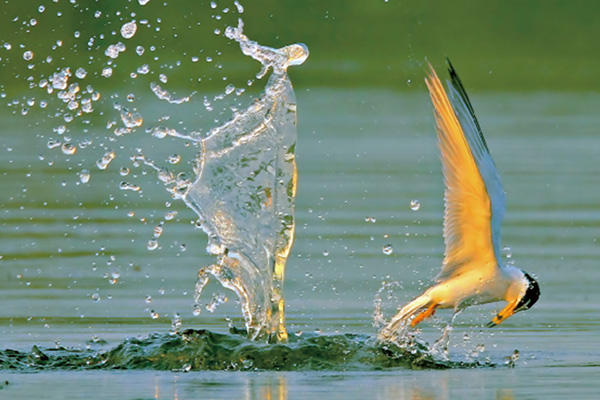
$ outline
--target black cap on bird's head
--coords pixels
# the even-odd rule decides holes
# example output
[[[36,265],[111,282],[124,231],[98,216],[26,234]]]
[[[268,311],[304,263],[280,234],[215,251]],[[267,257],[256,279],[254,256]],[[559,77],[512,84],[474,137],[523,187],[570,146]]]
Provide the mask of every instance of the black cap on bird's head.
[[[507,319],[509,317],[520,311],[526,310],[530,308],[538,301],[540,294],[540,290],[538,282],[523,270],[524,279],[521,281],[526,287],[521,297],[516,298],[512,301],[501,311],[495,316],[491,322],[487,324],[487,327],[492,327]]]
[[[528,282],[528,286],[523,296],[515,308],[514,312],[524,311],[530,308],[538,301],[540,294],[540,290],[539,285],[536,280],[527,273],[523,271],[525,278]]]

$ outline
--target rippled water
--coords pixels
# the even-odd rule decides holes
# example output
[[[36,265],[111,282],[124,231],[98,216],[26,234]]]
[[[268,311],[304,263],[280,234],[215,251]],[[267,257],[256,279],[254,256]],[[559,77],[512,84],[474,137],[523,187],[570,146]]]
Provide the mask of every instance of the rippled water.
[[[118,164],[106,173],[93,173],[88,185],[81,184],[72,160],[48,153],[35,136],[44,126],[29,127],[18,117],[3,116],[11,135],[4,134],[1,150],[4,172],[0,181],[2,212],[0,251],[4,280],[0,281],[2,366],[23,371],[47,371],[32,375],[2,371],[3,393],[29,398],[76,377],[80,383],[69,389],[74,399],[101,392],[105,398],[123,392],[127,397],[181,398],[185,396],[260,398],[266,393],[281,398],[327,393],[327,397],[368,394],[375,398],[445,396],[516,398],[527,397],[561,398],[568,394],[590,397],[597,391],[595,379],[600,361],[598,346],[600,293],[595,289],[598,278],[600,208],[596,180],[600,160],[597,156],[600,97],[593,95],[558,93],[473,95],[473,101],[507,192],[508,210],[502,238],[516,264],[538,275],[543,295],[536,306],[493,329],[483,329],[495,307],[472,307],[459,317],[450,342],[451,361],[479,363],[481,370],[414,371],[410,369],[437,366],[403,361],[371,342],[376,331],[371,325],[374,298],[382,283],[398,281],[400,285],[383,304],[389,316],[397,305],[413,297],[438,270],[441,259],[442,182],[427,93],[400,94],[379,90],[309,90],[297,92],[299,108],[297,231],[295,246],[288,262],[286,288],[288,330],[295,341],[285,348],[245,342],[236,335],[227,335],[227,316],[236,327],[243,327],[234,295],[215,285],[205,291],[224,294],[229,300],[213,313],[192,316],[193,285],[198,267],[211,262],[204,253],[205,237],[189,223],[195,217],[179,202],[165,208],[165,192],[146,175],[138,175],[143,194],[119,190]],[[217,373],[193,372],[205,367],[197,353],[216,348],[227,356],[227,369],[254,369],[254,362],[243,361],[264,353],[258,372]],[[151,252],[145,248],[158,220],[168,211],[178,211],[177,217],[165,223],[160,249]],[[168,334],[174,313],[181,314],[182,330],[207,329],[212,333],[196,334],[186,346],[181,337]],[[440,313],[438,321],[424,325],[422,336],[427,341],[436,340],[447,314]],[[95,364],[109,370],[65,373],[62,368],[89,369]],[[507,367],[506,360],[517,349],[520,353],[514,369]],[[418,200],[421,208],[413,212],[411,201]],[[193,371],[161,373],[152,370],[187,370]],[[297,372],[263,372],[272,368]],[[122,373],[121,368],[145,371]],[[193,346],[205,340],[210,346]]]

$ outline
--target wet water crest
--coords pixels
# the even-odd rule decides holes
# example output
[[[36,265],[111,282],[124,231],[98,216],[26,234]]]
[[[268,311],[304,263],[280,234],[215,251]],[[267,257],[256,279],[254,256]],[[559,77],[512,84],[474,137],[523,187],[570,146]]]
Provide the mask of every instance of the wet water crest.
[[[246,109],[236,111],[232,119],[204,134],[198,131],[183,135],[175,130],[156,128],[153,133],[160,138],[172,136],[187,140],[199,147],[198,157],[194,161],[194,179],[177,177],[166,168],[157,165],[140,153],[132,158],[156,170],[161,181],[166,184],[174,199],[181,199],[200,217],[196,224],[209,236],[207,252],[217,257],[217,262],[200,270],[195,287],[195,315],[202,311],[201,292],[212,275],[226,288],[233,290],[238,296],[248,335],[252,339],[264,338],[275,341],[287,339],[284,312],[283,285],[285,265],[294,239],[294,198],[296,194],[296,170],[295,155],[297,118],[295,97],[287,72],[288,66],[301,64],[309,55],[305,45],[291,45],[279,50],[262,46],[243,35],[241,18],[237,27],[228,27],[224,35],[239,43],[244,54],[262,63],[262,69],[256,76],[260,79],[272,70],[263,94]],[[165,91],[154,86],[153,90],[160,99],[179,104]],[[206,309],[213,312],[220,301],[215,299]]]
[[[235,371],[277,370],[281,371],[374,370],[385,368],[434,369],[490,367],[494,365],[475,362],[454,362],[440,360],[427,352],[427,347],[416,342],[408,346],[398,346],[390,344],[379,344],[369,335],[346,334],[340,335],[322,335],[314,334],[292,335],[286,344],[266,344],[250,340],[239,334],[221,334],[203,330],[187,330],[176,334],[153,334],[145,338],[129,338],[119,345],[107,351],[78,350],[61,347],[42,349],[34,346],[30,352],[8,350],[0,351],[0,370],[17,370],[32,371],[48,369],[151,369],[178,372],[222,370]]]
[[[249,337],[253,339],[265,336],[274,340],[286,340],[288,336],[285,325],[283,289],[285,265],[294,239],[294,203],[297,175],[295,157],[297,118],[295,96],[287,74],[287,66],[301,64],[309,54],[304,45],[293,45],[278,50],[265,47],[249,40],[242,32],[242,20],[237,28],[228,28],[226,35],[240,43],[243,53],[263,63],[263,69],[258,76],[264,76],[271,67],[273,72],[261,98],[224,125],[211,130],[207,137],[202,139],[200,155],[197,161],[196,178],[183,195],[185,203],[199,215],[202,228],[209,237],[208,252],[218,257],[218,262],[199,271],[195,296],[196,306],[199,310],[200,295],[211,274],[225,287],[234,290],[239,298]]]

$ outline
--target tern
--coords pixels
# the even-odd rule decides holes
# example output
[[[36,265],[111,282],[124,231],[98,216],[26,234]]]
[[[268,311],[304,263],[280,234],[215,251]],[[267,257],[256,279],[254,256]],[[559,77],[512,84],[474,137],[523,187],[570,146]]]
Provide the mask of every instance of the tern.
[[[443,228],[445,247],[444,258],[441,270],[435,279],[436,283],[419,296],[404,306],[380,332],[379,337],[384,340],[394,338],[399,331],[413,327],[434,314],[437,309],[455,309],[452,319],[467,306],[502,301],[509,303],[486,326],[493,327],[516,313],[531,308],[538,300],[540,293],[539,285],[528,273],[514,266],[503,263],[501,255],[501,225],[505,212],[505,195],[499,175],[466,92],[453,66],[448,59],[448,69],[451,80],[447,81],[449,97],[430,63],[429,75],[425,80],[433,104],[445,186],[445,210]]]

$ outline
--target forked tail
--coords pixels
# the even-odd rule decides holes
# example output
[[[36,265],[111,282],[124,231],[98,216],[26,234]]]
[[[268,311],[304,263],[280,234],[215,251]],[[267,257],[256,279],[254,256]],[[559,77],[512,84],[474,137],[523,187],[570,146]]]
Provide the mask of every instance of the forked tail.
[[[381,341],[396,341],[402,333],[406,331],[408,327],[413,326],[434,313],[436,305],[427,294],[422,294],[407,304],[391,319],[389,323],[380,330],[378,334],[378,339]],[[411,319],[414,315],[418,316],[411,323]]]

